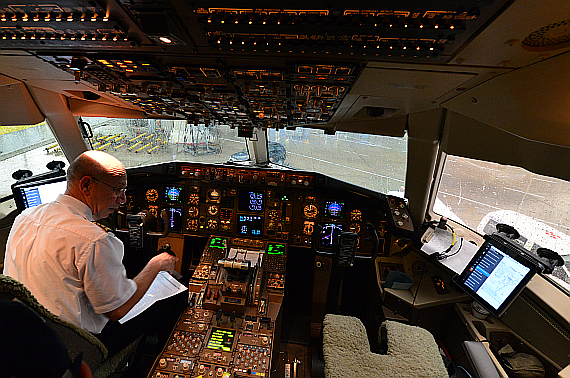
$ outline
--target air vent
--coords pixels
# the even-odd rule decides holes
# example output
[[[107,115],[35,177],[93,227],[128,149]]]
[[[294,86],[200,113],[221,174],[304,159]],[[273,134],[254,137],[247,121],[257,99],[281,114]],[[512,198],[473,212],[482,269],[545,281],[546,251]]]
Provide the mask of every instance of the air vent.
[[[550,51],[570,47],[570,19],[550,24],[539,29],[530,34],[523,40],[522,45],[523,48],[529,51]]]

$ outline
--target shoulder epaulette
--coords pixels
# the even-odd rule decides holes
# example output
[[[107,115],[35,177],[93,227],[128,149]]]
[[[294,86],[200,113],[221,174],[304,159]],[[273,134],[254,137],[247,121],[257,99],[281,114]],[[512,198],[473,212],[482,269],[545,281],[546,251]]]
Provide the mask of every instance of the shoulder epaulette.
[[[112,231],[112,229],[96,221],[91,222],[95,224],[98,226],[106,232],[108,232]]]

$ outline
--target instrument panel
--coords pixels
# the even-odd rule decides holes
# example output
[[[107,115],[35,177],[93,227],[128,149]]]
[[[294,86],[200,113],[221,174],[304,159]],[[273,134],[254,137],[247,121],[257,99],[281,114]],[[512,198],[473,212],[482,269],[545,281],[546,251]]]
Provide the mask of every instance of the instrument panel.
[[[387,215],[384,196],[334,179],[317,173],[298,171],[255,168],[235,166],[174,162],[153,166],[128,169],[128,179],[127,202],[122,209],[127,215],[145,211],[157,217],[163,209],[167,210],[169,221],[168,227],[170,233],[185,235],[206,236],[213,234],[238,237],[248,240],[273,240],[296,246],[311,247],[313,232],[318,224],[323,229],[319,242],[319,249],[332,249],[332,235],[335,230],[351,231],[360,235],[365,229],[364,224],[370,221],[379,232],[385,227]],[[167,226],[158,218],[156,231],[164,230]]]

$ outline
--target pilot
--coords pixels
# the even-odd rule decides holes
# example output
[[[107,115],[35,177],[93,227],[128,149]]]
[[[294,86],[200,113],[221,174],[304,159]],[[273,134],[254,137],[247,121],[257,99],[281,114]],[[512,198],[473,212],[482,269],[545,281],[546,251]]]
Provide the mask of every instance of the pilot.
[[[124,165],[112,155],[99,151],[86,151],[71,163],[67,172],[67,189],[55,201],[25,210],[14,221],[6,244],[4,273],[23,283],[43,306],[59,317],[92,333],[102,341],[112,356],[144,333],[155,333],[157,326],[165,327],[164,314],[180,313],[185,305],[182,294],[158,302],[134,318],[122,324],[118,322],[143,296],[160,271],[173,271],[177,258],[165,252],[153,257],[135,278],[129,279],[122,261],[124,253],[123,243],[111,232],[93,222],[107,217],[126,201],[127,174]],[[168,335],[169,331],[165,328],[162,332]]]

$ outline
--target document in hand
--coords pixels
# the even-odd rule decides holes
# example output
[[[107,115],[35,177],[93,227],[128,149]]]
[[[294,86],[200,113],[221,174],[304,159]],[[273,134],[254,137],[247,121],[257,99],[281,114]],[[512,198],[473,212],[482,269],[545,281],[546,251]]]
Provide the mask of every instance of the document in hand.
[[[160,271],[145,294],[137,304],[122,318],[118,322],[122,324],[138,315],[148,308],[157,301],[168,298],[188,289],[180,283],[167,272],[165,271]]]

